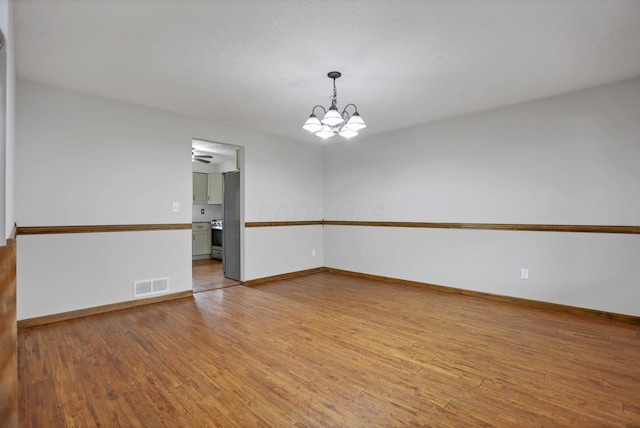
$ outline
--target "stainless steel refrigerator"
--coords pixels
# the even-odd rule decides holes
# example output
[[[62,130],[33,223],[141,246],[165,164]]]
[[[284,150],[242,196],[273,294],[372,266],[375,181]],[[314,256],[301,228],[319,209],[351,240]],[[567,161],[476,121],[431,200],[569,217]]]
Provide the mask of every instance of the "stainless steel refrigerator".
[[[223,265],[224,277],[239,281],[241,280],[240,233],[240,171],[231,171],[223,173],[223,204],[222,208],[223,220]]]

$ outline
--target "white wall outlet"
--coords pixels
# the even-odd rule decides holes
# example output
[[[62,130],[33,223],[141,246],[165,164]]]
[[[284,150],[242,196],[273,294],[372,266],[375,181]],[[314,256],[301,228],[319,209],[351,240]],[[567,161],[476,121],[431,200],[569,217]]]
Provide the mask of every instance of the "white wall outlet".
[[[173,212],[179,212],[179,202],[173,202]]]
[[[313,249],[311,251],[311,256],[315,257],[316,255],[316,251],[317,250]]]
[[[529,278],[529,273],[528,269],[525,268],[521,268],[521,272],[520,276],[522,280],[528,280]]]

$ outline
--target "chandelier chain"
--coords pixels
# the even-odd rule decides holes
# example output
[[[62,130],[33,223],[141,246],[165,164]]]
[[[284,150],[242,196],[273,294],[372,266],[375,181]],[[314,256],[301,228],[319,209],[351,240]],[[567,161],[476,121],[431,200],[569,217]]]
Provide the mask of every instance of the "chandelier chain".
[[[333,78],[333,96],[329,98],[332,100],[332,105],[335,106],[337,105],[337,93],[336,84],[336,80],[337,79]]]

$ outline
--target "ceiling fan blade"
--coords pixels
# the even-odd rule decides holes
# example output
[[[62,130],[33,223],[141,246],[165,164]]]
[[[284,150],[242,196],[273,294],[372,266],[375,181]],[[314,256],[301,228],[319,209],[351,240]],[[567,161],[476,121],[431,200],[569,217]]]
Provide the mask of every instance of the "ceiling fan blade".
[[[206,163],[208,164],[212,162],[211,161],[205,160],[198,157],[194,157],[195,160],[199,162]]]
[[[212,159],[213,157],[214,156],[206,155],[201,155],[195,154],[194,157],[201,158],[208,158]]]
[[[209,152],[192,148],[192,155],[196,156],[207,157],[213,157],[208,155]]]

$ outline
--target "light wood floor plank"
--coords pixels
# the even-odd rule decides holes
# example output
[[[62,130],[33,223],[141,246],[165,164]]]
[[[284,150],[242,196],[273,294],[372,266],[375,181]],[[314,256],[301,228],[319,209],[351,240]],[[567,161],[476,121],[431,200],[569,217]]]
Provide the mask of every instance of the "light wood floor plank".
[[[325,272],[251,287],[235,286],[201,292],[191,297],[20,330],[19,335],[20,426],[48,426],[285,427],[334,426],[364,427],[383,426],[640,426],[640,326],[520,307],[506,303]]]

